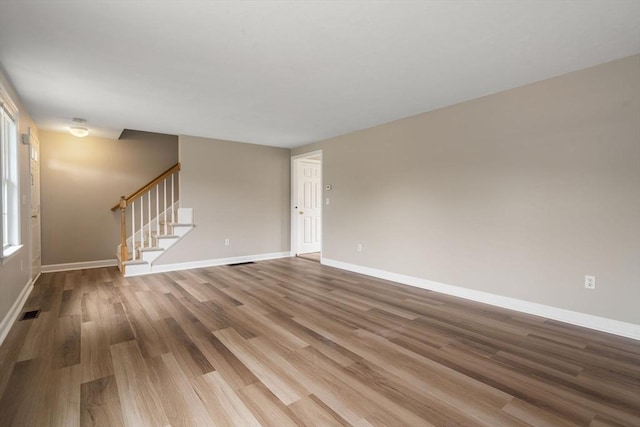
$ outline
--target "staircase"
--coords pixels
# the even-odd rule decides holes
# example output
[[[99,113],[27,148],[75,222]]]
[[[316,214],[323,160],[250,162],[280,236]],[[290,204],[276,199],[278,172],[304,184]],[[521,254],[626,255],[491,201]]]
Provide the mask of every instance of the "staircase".
[[[135,192],[129,197],[122,196],[119,203],[112,208],[113,211],[120,209],[121,225],[120,241],[116,253],[119,268],[125,277],[154,273],[154,263],[174,245],[193,229],[193,209],[180,207],[179,196],[179,178],[180,164],[178,163]]]

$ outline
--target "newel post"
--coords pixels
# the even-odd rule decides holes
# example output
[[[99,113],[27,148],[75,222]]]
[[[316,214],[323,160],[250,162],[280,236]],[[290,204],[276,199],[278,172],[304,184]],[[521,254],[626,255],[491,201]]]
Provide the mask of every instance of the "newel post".
[[[119,205],[121,214],[121,254],[120,252],[121,260],[121,264],[128,260],[128,252],[126,238],[126,212],[127,202],[125,196],[121,196]]]

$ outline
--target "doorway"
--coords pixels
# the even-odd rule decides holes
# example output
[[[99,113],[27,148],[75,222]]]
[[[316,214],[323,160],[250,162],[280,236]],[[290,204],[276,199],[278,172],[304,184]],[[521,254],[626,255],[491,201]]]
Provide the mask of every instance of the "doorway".
[[[310,254],[316,254],[315,258],[319,260],[322,248],[322,150],[312,152],[292,157],[292,194],[291,199],[292,203],[291,220],[291,256]]]
[[[34,284],[41,272],[41,225],[40,192],[40,144],[38,139],[34,136],[29,128],[28,133],[22,136],[27,139],[24,142],[29,145],[30,159],[30,214],[31,222],[30,226],[31,248],[30,254],[31,258],[31,277]]]

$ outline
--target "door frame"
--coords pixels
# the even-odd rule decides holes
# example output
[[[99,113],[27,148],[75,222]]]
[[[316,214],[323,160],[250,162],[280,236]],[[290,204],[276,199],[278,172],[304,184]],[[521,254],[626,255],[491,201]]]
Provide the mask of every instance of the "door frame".
[[[21,135],[21,142],[27,146],[29,157],[28,170],[29,168],[29,204],[28,208],[29,212],[29,224],[28,228],[29,250],[29,272],[31,283],[35,283],[42,273],[42,237],[41,230],[42,226],[41,213],[41,181],[40,177],[41,169],[40,165],[41,157],[41,145],[39,140],[32,131],[31,127],[28,127],[27,133]],[[37,142],[37,157],[36,161],[38,165],[37,181],[38,187],[38,209],[36,213],[37,217],[37,225],[39,237],[39,253],[36,254],[36,249],[33,244],[34,233],[33,226],[33,206],[34,202],[33,197],[33,191],[34,179],[32,167],[32,163],[34,154],[32,141]],[[34,254],[38,256],[39,263],[37,271],[34,271]]]
[[[299,183],[298,182],[298,166],[300,160],[309,159],[313,157],[320,157],[321,178],[321,188],[322,194],[320,206],[321,238],[320,247],[321,245],[321,258],[322,256],[322,249],[324,242],[324,186],[323,149],[318,150],[296,155],[291,157],[291,182],[290,215],[291,234],[290,251],[290,256],[296,256],[298,253],[298,219],[296,206]]]

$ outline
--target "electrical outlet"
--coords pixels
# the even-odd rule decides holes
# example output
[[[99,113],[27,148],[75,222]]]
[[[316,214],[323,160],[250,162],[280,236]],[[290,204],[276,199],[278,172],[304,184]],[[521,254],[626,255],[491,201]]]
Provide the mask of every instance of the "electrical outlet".
[[[358,243],[357,246],[357,252],[362,252],[363,246],[361,243]]]
[[[591,275],[585,275],[585,280],[584,285],[586,289],[595,289],[596,285],[596,277]]]
[[[226,246],[230,246],[230,238],[229,240],[228,238],[224,240],[225,247]]]

